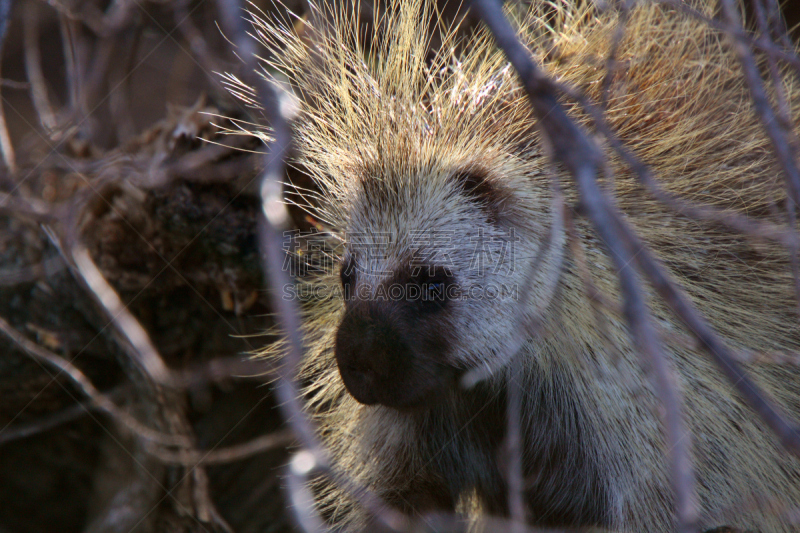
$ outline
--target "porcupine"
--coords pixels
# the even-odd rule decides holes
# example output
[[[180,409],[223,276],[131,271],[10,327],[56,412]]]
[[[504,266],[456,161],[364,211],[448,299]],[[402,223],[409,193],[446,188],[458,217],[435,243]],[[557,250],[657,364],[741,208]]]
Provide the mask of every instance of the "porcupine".
[[[295,187],[293,198],[326,230],[335,262],[289,289],[293,297],[303,287],[315,289],[304,303],[306,351],[302,372],[307,407],[338,469],[408,513],[478,508],[484,513],[507,514],[507,492],[502,461],[508,384],[514,379],[522,391],[521,425],[524,496],[529,522],[545,526],[598,526],[620,531],[668,531],[675,521],[658,401],[620,313],[611,305],[599,311],[587,296],[590,284],[610,301],[618,301],[617,276],[589,222],[575,215],[566,224],[563,206],[577,202],[575,187],[549,159],[525,95],[507,61],[484,29],[465,37],[435,21],[433,6],[421,0],[388,4],[367,33],[349,8],[316,7],[320,16],[298,25],[253,17],[258,36],[274,53],[268,64],[288,80],[298,97],[301,111],[293,124],[296,163],[314,180],[317,193]],[[608,87],[606,119],[620,139],[652,168],[662,188],[678,197],[780,224],[785,223],[785,186],[730,45],[723,34],[678,9],[640,2],[628,14]],[[776,243],[753,242],[718,223],[693,220],[656,201],[617,158],[610,157],[607,187],[631,224],[725,341],[741,353],[797,352],[800,342],[788,252]],[[685,397],[685,420],[690,431],[701,529],[725,526],[769,532],[796,530],[787,516],[800,505],[800,463],[781,447],[706,354],[685,341],[687,331],[658,299],[649,298],[652,313]],[[619,16],[585,4],[563,1],[531,7],[516,18],[522,39],[547,72],[600,102]],[[747,366],[754,379],[794,419],[800,411],[800,376],[791,367],[767,362]],[[337,528],[363,526],[364,512],[338,488],[322,489],[319,505]],[[464,374],[484,367],[489,377],[469,389],[459,385]],[[798,114],[798,90],[788,75],[783,81],[793,116]],[[692,6],[711,16],[711,7],[695,1]],[[590,123],[576,107],[570,109],[577,121]],[[281,349],[277,343],[263,354],[274,357]],[[431,33],[441,40],[431,52]]]

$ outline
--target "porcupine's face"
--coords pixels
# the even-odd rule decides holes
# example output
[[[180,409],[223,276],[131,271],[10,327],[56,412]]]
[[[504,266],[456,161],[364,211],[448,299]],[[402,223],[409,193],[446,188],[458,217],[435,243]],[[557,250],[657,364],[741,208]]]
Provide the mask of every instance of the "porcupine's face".
[[[541,244],[543,232],[518,223],[521,213],[534,214],[545,203],[510,187],[508,178],[501,181],[489,171],[454,167],[439,171],[433,178],[424,171],[409,176],[385,175],[378,172],[363,181],[352,207],[340,275],[346,310],[336,335],[335,354],[341,376],[349,393],[362,404],[378,404],[403,410],[423,408],[438,400],[465,370],[494,363],[493,358],[507,357],[521,323],[519,301],[530,260]],[[533,292],[547,293],[542,286]]]

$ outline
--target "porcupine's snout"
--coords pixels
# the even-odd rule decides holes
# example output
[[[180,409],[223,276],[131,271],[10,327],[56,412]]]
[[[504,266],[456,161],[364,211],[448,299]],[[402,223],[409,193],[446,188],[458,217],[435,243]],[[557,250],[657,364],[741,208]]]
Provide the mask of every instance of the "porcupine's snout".
[[[341,377],[347,390],[358,402],[368,405],[378,404],[399,409],[414,408],[424,404],[454,379],[454,371],[441,363],[444,346],[440,343],[432,342],[423,331],[404,320],[401,313],[388,313],[373,302],[357,306],[348,310],[337,331],[335,350],[336,360]]]

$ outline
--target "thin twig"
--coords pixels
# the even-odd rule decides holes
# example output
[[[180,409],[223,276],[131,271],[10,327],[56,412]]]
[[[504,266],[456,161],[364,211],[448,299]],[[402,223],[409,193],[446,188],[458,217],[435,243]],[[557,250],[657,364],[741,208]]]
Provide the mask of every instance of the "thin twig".
[[[528,265],[528,269],[522,283],[522,290],[515,305],[519,310],[514,328],[515,336],[504,350],[491,360],[493,362],[481,365],[466,372],[460,379],[461,388],[470,388],[494,375],[509,364],[528,340],[536,335],[541,325],[539,318],[543,309],[539,309],[540,312],[529,313],[529,305],[532,289],[535,283],[555,290],[562,266],[562,257],[552,260],[557,256],[551,255],[549,267],[550,280],[536,280],[536,276],[542,269],[547,254],[553,251],[560,252],[559,248],[556,244],[557,236],[563,233],[566,213],[566,206],[563,194],[553,179],[552,220],[548,233],[542,240],[536,254]],[[549,304],[552,293],[544,299],[542,306]]]
[[[800,173],[788,140],[788,134],[785,124],[777,118],[768,98],[760,73],[751,49],[744,41],[733,36],[731,41],[742,68],[745,81],[750,91],[753,103],[753,110],[760,121],[771,142],[775,155],[786,179],[789,195],[796,205],[800,205]],[[741,22],[735,0],[721,0],[721,4],[723,15],[729,26],[741,28]]]
[[[116,130],[118,142],[122,144],[134,135],[136,131],[136,126],[132,116],[130,103],[131,99],[131,75],[137,56],[142,29],[138,26],[129,31],[129,34],[124,37],[125,41],[122,46],[124,53],[123,59],[112,66],[109,85],[116,88],[109,93],[109,108]]]
[[[5,87],[12,89],[23,90],[27,90],[30,88],[30,84],[27,82],[18,81],[7,79],[0,78],[0,86]]]
[[[244,76],[252,76],[255,72],[249,67],[253,67],[253,59],[256,52],[255,43],[254,39],[247,38],[247,29],[245,25],[245,19],[242,15],[242,5],[240,1],[236,0],[219,0],[216,4],[220,14],[220,19],[222,23],[222,28],[227,35],[231,36],[236,40],[232,43],[236,49],[235,53],[243,60]]]
[[[790,65],[800,78],[800,58],[793,52],[794,48],[787,36],[784,41],[784,48],[780,48],[771,43],[760,42],[756,40],[749,34],[744,29],[741,25],[732,25],[724,21],[708,17],[693,7],[683,0],[654,0],[655,2],[672,7],[689,15],[705,23],[708,27],[719,30],[749,46],[757,48]]]
[[[526,515],[524,493],[522,416],[523,394],[522,386],[516,378],[521,371],[521,357],[517,357],[511,362],[506,383],[507,396],[506,417],[506,434],[505,441],[507,464],[505,469],[508,498],[509,515],[512,522],[511,533],[517,533],[523,532],[526,521]]]
[[[767,54],[767,60],[769,67],[769,71],[777,104],[778,116],[782,123],[782,127],[786,133],[786,140],[793,160],[797,161],[797,137],[793,135],[794,127],[782,77],[775,58],[772,54]],[[796,306],[800,318],[800,264],[798,260],[798,246],[789,246],[788,249],[794,285]],[[754,4],[759,35],[758,41],[772,43],[770,39],[770,29],[762,0],[755,0]],[[786,197],[787,224],[789,231],[796,232],[796,210],[797,206],[790,195]]]
[[[791,53],[798,62],[800,62],[800,58],[793,52],[796,48],[796,44],[792,42],[781,12],[781,7],[778,0],[764,0],[767,6],[769,25],[775,35],[785,50],[792,51]],[[767,50],[771,57],[778,59],[782,59],[779,55],[771,53],[775,48],[773,41],[767,41],[774,46]],[[796,68],[796,72],[800,79],[800,68]]]
[[[84,125],[89,123],[89,110],[95,110],[101,94],[108,81],[108,75],[111,63],[117,59],[119,40],[116,36],[106,36],[95,43],[92,52],[91,63],[92,67],[86,73],[85,80],[80,87],[81,91],[79,95],[80,107],[82,114],[79,118]]]
[[[67,17],[62,14],[59,18],[59,24],[62,41],[62,49],[64,54],[69,102],[73,113],[77,113],[79,108],[79,100],[81,92],[80,85],[82,81],[74,47],[74,41],[73,37],[74,25]]]
[[[309,488],[309,479],[315,472],[316,465],[314,455],[306,450],[301,450],[293,456],[287,469],[286,479],[289,498],[291,502],[290,511],[297,525],[306,533],[321,533],[329,531],[323,520],[315,510],[315,499]]]
[[[739,389],[745,399],[776,434],[785,447],[800,456],[800,428],[790,420],[747,375],[737,362],[739,358],[729,350],[666,274],[643,245],[635,245],[643,252],[636,255],[636,259],[649,282],[655,286],[676,314],[710,354],[733,384]],[[557,90],[575,98],[590,115],[598,129],[657,199],[675,208],[680,213],[726,223],[731,227],[756,237],[773,238],[791,249],[799,247],[796,233],[791,233],[761,222],[757,223],[733,213],[715,210],[704,206],[698,206],[679,200],[661,189],[647,166],[628,150],[612,132],[599,109],[576,91],[562,85],[557,85]],[[625,228],[628,238],[639,240],[631,230]]]
[[[37,199],[30,199],[22,197],[20,194],[12,194],[0,192],[0,214],[5,214],[14,216],[33,219],[35,221],[44,223],[58,221],[61,217],[61,213],[63,210],[58,207]]]
[[[601,100],[601,107],[607,110],[611,89],[618,70],[618,63],[617,58],[620,46],[624,37],[630,10],[628,3],[629,0],[619,0],[619,14],[612,38],[612,41],[608,56],[605,62],[606,73],[602,81]]]
[[[39,41],[39,3],[31,2],[25,6],[24,21],[25,67],[30,87],[31,100],[37,113],[40,122],[47,132],[53,131],[57,125],[55,113],[49,100],[47,88],[41,64],[41,51]]]
[[[9,427],[0,432],[0,445],[16,440],[24,439],[50,430],[61,425],[80,419],[90,411],[99,409],[97,405],[91,401],[75,404],[55,413],[43,416],[28,423]],[[119,387],[105,394],[109,400],[113,401],[124,394],[126,387]]]
[[[4,98],[2,98],[2,86],[0,86],[0,150],[5,164],[9,171],[13,173],[16,171],[16,159],[13,145],[8,131],[4,108]],[[0,73],[2,70],[2,58],[4,46],[12,4],[11,0],[0,0]]]
[[[172,370],[172,383],[176,388],[190,389],[197,386],[212,383],[218,383],[233,379],[244,379],[262,381],[272,381],[272,366],[260,359],[231,356],[232,357],[220,357],[180,370]]]
[[[744,351],[735,354],[737,361],[750,364],[758,364],[781,365],[800,367],[800,354],[796,353],[770,352],[752,352]]]
[[[230,463],[246,459],[262,453],[280,448],[284,448],[296,441],[294,432],[290,430],[283,430],[254,438],[244,443],[223,448],[208,451],[189,449],[173,452],[159,447],[150,447],[147,451],[164,463],[184,466],[193,468],[202,465],[210,465]]]
[[[729,380],[753,409],[767,424],[785,448],[794,454],[800,456],[800,428],[788,418],[782,411],[752,380],[737,361],[742,358],[729,349],[692,305],[688,299],[670,278],[664,269],[629,228],[625,228],[627,237],[640,252],[634,258],[646,277],[672,310],[684,323],[718,365]]]
[[[777,242],[788,248],[800,246],[800,237],[797,233],[789,231],[785,228],[767,221],[753,219],[730,210],[723,210],[709,205],[705,205],[680,198],[662,188],[649,167],[629,149],[625,146],[609,125],[601,109],[579,91],[551,79],[550,84],[557,93],[566,95],[580,105],[581,109],[589,115],[594,126],[640,181],[657,200],[680,214],[695,220],[717,223],[758,240],[769,240]]]
[[[611,312],[616,316],[621,317],[623,312],[615,302],[610,301],[602,291],[598,289],[593,280],[587,262],[582,243],[577,232],[571,212],[566,212],[566,226],[568,242],[572,254],[572,258],[576,265],[578,274],[582,281],[586,295],[592,307],[595,323],[603,341],[606,352],[610,357],[612,366],[617,367],[622,358],[619,348],[610,333],[607,312]]]
[[[80,243],[76,243],[69,249],[69,254],[77,271],[91,293],[102,306],[116,327],[132,346],[126,350],[134,361],[157,383],[171,385],[171,376],[170,371],[159,354],[143,327],[122,302],[118,295],[105,278],[95,264],[85,246]]]
[[[173,15],[176,26],[189,44],[192,53],[199,62],[205,75],[209,77],[214,86],[219,86],[219,79],[217,73],[224,72],[223,63],[212,51],[202,33],[193,23],[188,7],[188,0],[179,0],[174,2],[173,11]]]
[[[35,360],[56,370],[70,379],[93,403],[100,410],[104,412],[120,423],[138,437],[166,446],[180,446],[187,447],[191,446],[191,442],[183,436],[177,435],[166,435],[144,425],[124,411],[120,409],[106,396],[99,392],[86,375],[72,363],[31,341],[10,325],[7,321],[0,317],[0,331],[14,342]]]
[[[108,7],[105,14],[93,2],[80,2],[81,11],[77,12],[72,9],[59,0],[45,0],[47,4],[54,8],[59,14],[61,18],[84,25],[98,37],[105,37],[119,31],[125,27],[133,17],[136,9],[140,8],[139,3],[133,0],[116,0]]]

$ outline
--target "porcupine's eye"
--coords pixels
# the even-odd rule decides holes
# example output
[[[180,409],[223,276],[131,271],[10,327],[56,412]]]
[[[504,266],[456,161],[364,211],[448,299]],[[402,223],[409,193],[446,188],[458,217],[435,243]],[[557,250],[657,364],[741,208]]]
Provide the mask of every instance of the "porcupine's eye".
[[[354,295],[353,289],[354,290],[356,274],[356,263],[352,256],[348,255],[342,263],[340,270],[340,278],[342,286],[344,299],[347,300],[351,299]]]
[[[495,224],[507,220],[510,209],[514,203],[514,194],[490,178],[487,172],[478,168],[470,168],[457,171],[449,178],[461,194],[481,207],[490,223]]]
[[[419,302],[421,310],[426,311],[435,311],[444,308],[448,302],[449,290],[454,282],[453,277],[443,268],[439,267],[434,269],[423,268],[417,275],[412,278],[413,283],[418,286],[420,295]]]

